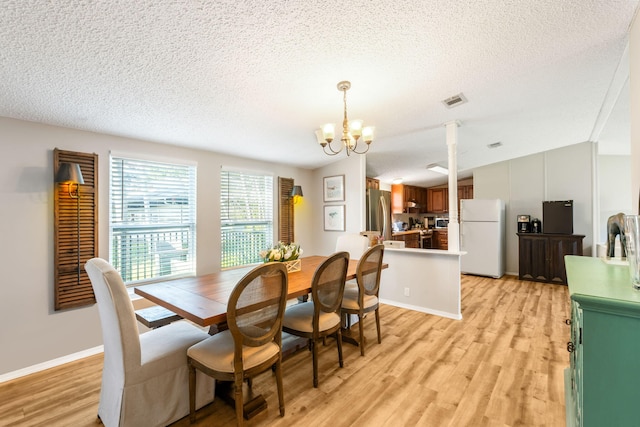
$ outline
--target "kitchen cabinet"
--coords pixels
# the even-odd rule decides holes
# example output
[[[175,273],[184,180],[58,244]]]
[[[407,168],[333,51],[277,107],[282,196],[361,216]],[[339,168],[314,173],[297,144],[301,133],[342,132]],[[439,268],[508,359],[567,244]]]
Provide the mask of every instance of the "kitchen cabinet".
[[[393,184],[391,188],[391,209],[392,213],[396,214],[400,213],[404,213],[405,200],[404,189],[404,185],[400,184]]]
[[[457,201],[458,213],[462,212],[461,211],[460,206],[460,201],[464,199],[473,199],[473,185],[460,185],[462,186],[458,186],[458,196]]]
[[[638,426],[638,385],[640,381],[640,370],[635,368],[640,354],[640,341],[637,334],[640,329],[640,294],[632,288],[627,265],[612,265],[599,258],[570,256],[565,259],[571,308],[571,341],[566,344],[569,355],[569,367],[565,371],[564,380],[567,426],[595,427],[604,426]]]
[[[405,241],[405,248],[420,248],[420,231],[411,231],[407,232],[394,233],[392,236],[392,240],[401,241]]]
[[[434,213],[443,213],[448,212],[448,188],[427,188],[427,196],[428,200],[427,203],[428,211]]]
[[[435,188],[427,188],[427,211],[433,213],[444,213],[448,212],[448,199],[449,195],[448,191],[448,187],[439,187]],[[460,212],[460,200],[465,199],[473,199],[473,185],[459,185],[457,191],[458,195],[457,199],[458,207],[458,212]]]
[[[432,243],[433,249],[448,250],[448,229],[437,229],[433,230]]]
[[[583,242],[584,235],[544,234],[539,233],[517,233],[519,240],[519,279],[562,284],[566,284],[567,280],[564,259],[564,255],[583,255]]]
[[[392,187],[392,199],[391,203],[392,207],[392,213],[414,213],[414,214],[426,212],[427,204],[427,193],[426,188],[408,185],[398,184],[394,184]],[[415,203],[418,207],[408,207],[410,203]]]
[[[374,178],[366,177],[366,188],[368,189],[370,188],[375,189],[379,189],[379,180]]]

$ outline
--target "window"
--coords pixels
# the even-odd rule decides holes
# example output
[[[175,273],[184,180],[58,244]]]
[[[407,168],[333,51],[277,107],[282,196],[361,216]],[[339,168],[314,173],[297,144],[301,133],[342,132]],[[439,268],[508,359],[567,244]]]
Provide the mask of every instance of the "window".
[[[259,253],[273,244],[273,176],[264,174],[221,170],[221,267],[225,268],[262,262]]]
[[[192,165],[179,165],[116,157],[111,157],[110,204],[110,259],[115,268],[119,270],[125,283],[129,284],[164,277],[195,275],[196,179],[196,167]]]

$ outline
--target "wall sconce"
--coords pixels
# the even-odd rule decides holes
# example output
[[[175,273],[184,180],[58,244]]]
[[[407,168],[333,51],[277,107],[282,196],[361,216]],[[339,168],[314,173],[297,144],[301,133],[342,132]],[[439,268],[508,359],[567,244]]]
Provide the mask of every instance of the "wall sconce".
[[[69,197],[76,199],[76,213],[77,253],[77,284],[80,284],[81,267],[80,256],[81,243],[80,240],[80,212],[79,189],[79,185],[84,183],[80,165],[76,163],[62,162],[55,176],[55,182],[58,183],[67,184]],[[73,187],[73,184],[76,184],[75,193],[72,191]]]
[[[297,204],[303,196],[303,192],[302,191],[301,186],[297,185],[293,187],[291,194],[291,196],[293,199],[294,204]]]
[[[60,165],[55,177],[55,183],[68,183],[68,193],[71,198],[79,198],[79,184],[84,184],[84,181],[81,170],[80,165],[76,163],[62,162]],[[72,185],[76,184],[75,196],[72,191]]]

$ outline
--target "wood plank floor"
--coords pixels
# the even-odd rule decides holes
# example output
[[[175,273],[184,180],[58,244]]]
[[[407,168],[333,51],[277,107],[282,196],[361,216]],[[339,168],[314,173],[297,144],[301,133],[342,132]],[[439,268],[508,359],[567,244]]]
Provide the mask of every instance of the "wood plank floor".
[[[522,281],[510,276],[498,280],[471,276],[462,276],[462,322],[388,306],[381,306],[382,344],[377,344],[373,317],[365,319],[365,333],[369,338],[366,357],[360,357],[358,348],[345,344],[345,367],[338,367],[335,343],[332,339],[319,352],[319,389],[312,388],[310,353],[304,349],[283,362],[286,416],[279,418],[275,383],[270,371],[254,381],[254,390],[267,398],[269,409],[247,423],[251,426],[333,426],[565,426],[563,370],[570,363],[565,343],[569,340],[569,328],[563,321],[569,317],[568,291],[565,286]],[[95,426],[101,376],[102,356],[98,355],[5,383],[0,385],[0,426]],[[232,408],[217,400],[198,412],[197,426],[235,425],[235,414]],[[188,417],[176,422],[173,426],[189,426]]]

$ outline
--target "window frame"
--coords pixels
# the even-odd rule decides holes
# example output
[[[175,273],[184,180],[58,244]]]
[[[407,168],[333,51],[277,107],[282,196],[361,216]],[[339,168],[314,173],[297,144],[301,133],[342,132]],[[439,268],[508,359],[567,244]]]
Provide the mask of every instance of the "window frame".
[[[220,248],[220,266],[222,270],[230,269],[259,264],[262,260],[259,256],[260,251],[267,249],[274,244],[276,225],[275,211],[276,207],[275,194],[276,187],[274,173],[260,170],[239,169],[222,165],[219,176],[220,182],[219,206]],[[225,179],[224,174],[237,174],[262,180],[268,185],[260,199],[264,204],[256,208],[258,210],[263,209],[270,214],[270,218],[259,218],[240,220],[229,219],[232,215],[228,200],[224,200],[225,195],[229,192],[231,188],[224,188],[229,178]],[[248,252],[234,255],[241,258],[239,262],[234,262],[230,260],[233,256],[224,249],[232,242],[244,238],[249,230],[253,234],[245,243],[248,247]],[[252,199],[256,201],[255,192],[247,191],[242,202],[249,206]],[[235,237],[227,238],[225,228],[229,229],[229,233],[236,233]],[[267,230],[260,230],[259,225],[266,225]]]
[[[179,160],[111,152],[109,158],[109,260],[120,273],[128,287],[174,278],[195,276],[197,265],[197,163],[180,161]],[[181,177],[168,178],[161,186],[157,185],[164,180],[152,176],[154,171],[149,169],[146,183],[139,184],[134,188],[125,188],[124,183],[117,180],[131,172],[126,172],[118,178],[113,175],[117,172],[115,161],[120,161],[150,168],[157,167],[166,174],[185,174]],[[121,243],[125,235],[136,239],[136,246],[141,246],[145,249],[130,257],[121,254],[127,248],[132,249],[132,242],[116,244],[119,238]],[[138,215],[131,221],[118,221],[114,219],[116,213],[123,216]],[[140,198],[140,210],[135,209],[132,197]],[[114,184],[120,184],[120,191],[114,189]],[[177,263],[179,267],[175,274],[173,265]],[[173,213],[179,220],[170,219]],[[141,268],[144,273],[136,274]],[[154,209],[163,209],[162,213]],[[117,211],[115,205],[120,205]]]

